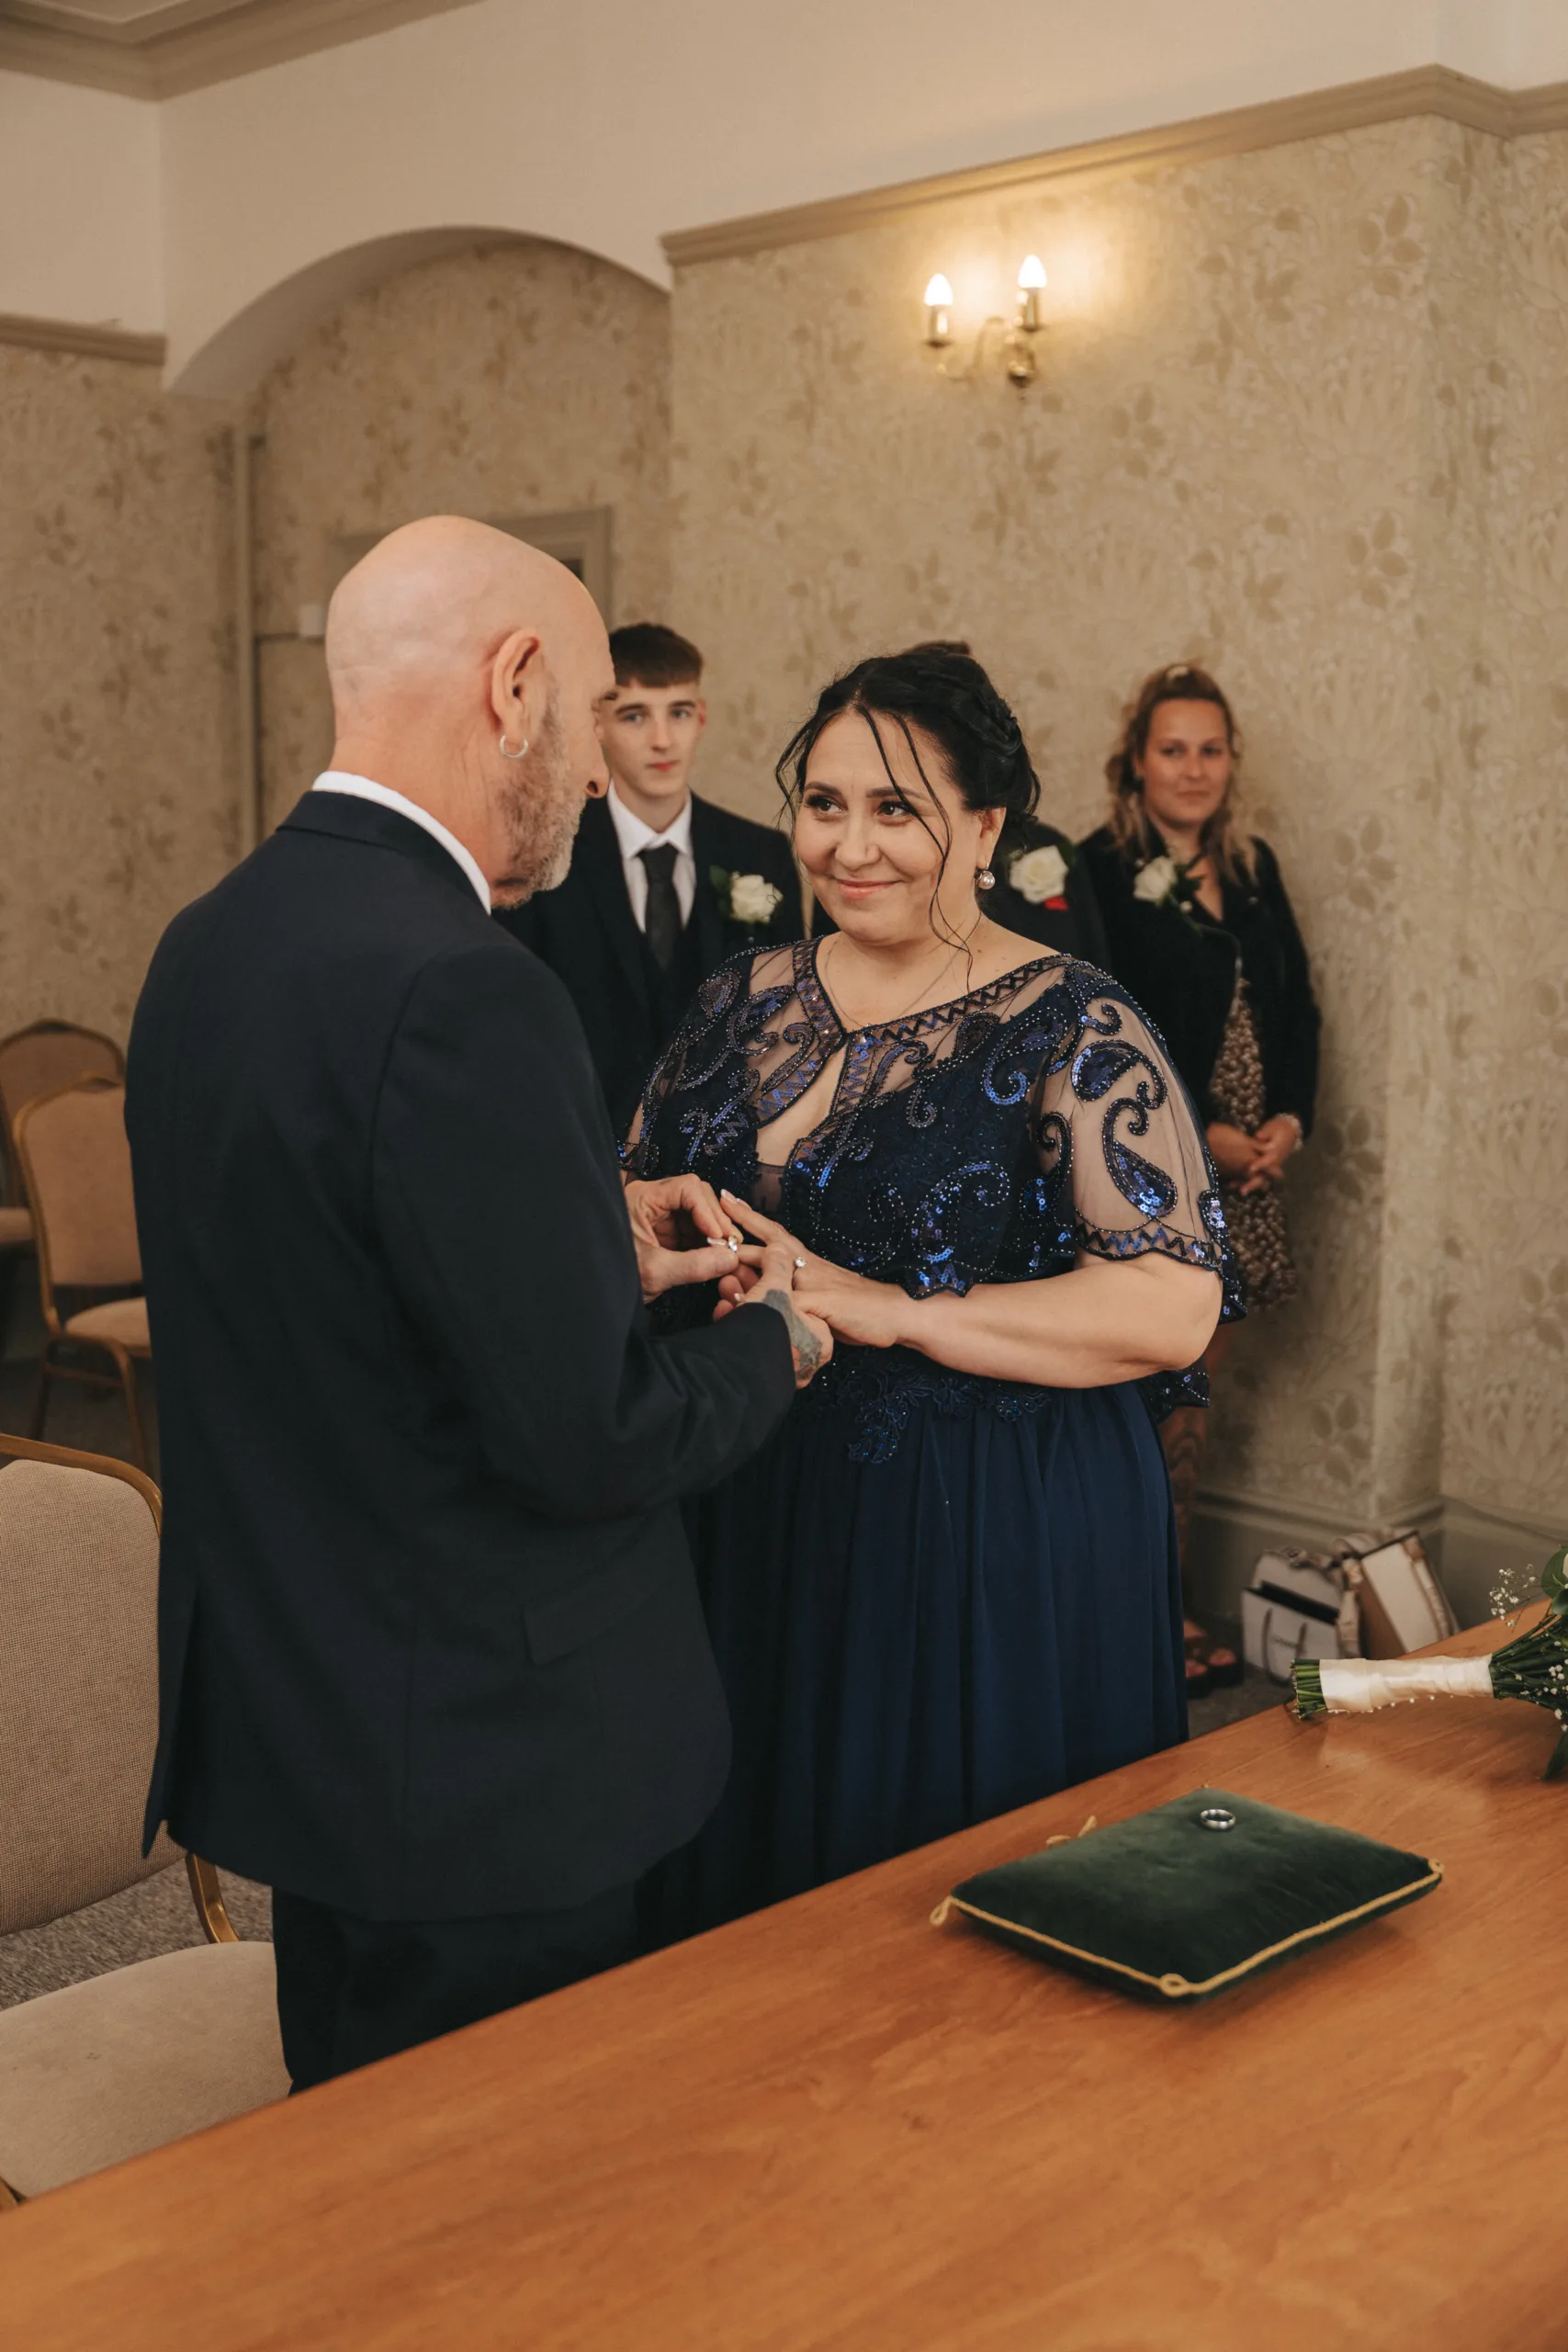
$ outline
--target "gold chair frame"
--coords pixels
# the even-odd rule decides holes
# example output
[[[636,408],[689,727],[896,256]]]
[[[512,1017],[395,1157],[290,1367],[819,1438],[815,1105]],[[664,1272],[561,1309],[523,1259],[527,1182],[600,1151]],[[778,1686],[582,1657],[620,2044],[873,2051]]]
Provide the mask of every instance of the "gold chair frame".
[[[0,1039],[0,1069],[9,1047],[41,1035],[85,1041],[107,1050],[115,1075],[123,1081],[126,1059],[118,1042],[106,1034],[77,1023],[44,1017]],[[2,1353],[14,1305],[17,1271],[22,1260],[33,1252],[34,1243],[31,1233],[0,1246],[0,1350]],[[0,1205],[19,1207],[24,1204],[24,1190],[10,1133],[11,1120],[4,1114],[4,1097],[0,1094]],[[76,1077],[105,1075],[102,1071],[82,1072]]]
[[[132,1487],[147,1505],[159,1534],[162,1527],[162,1501],[160,1490],[144,1471],[114,1458],[0,1431],[0,1460],[26,1459],[57,1466],[82,1469],[116,1477]],[[219,1873],[213,1865],[187,1849],[185,1855],[186,1871],[198,1921],[207,1943],[234,1943],[240,1940],[224,1906]],[[17,2208],[26,2201],[0,2177],[0,2212]]]
[[[46,1420],[51,1380],[70,1379],[96,1390],[119,1388],[124,1399],[136,1465],[145,1473],[150,1466],[136,1393],[135,1363],[141,1351],[132,1351],[117,1340],[70,1333],[58,1312],[45,1221],[32,1177],[26,1139],[27,1127],[36,1113],[67,1094],[85,1090],[123,1089],[123,1080],[112,1080],[100,1073],[87,1072],[24,1103],[12,1126],[12,1143],[32,1213],[40,1307],[46,1330],[29,1436],[41,1442]],[[114,1374],[57,1361],[56,1350],[62,1348],[101,1350],[115,1364]]]
[[[107,1035],[76,1023],[46,1018],[36,1021],[0,1038],[0,1064],[9,1047],[43,1034],[80,1037],[108,1049],[118,1081],[124,1082],[125,1056],[118,1042]],[[0,1172],[6,1179],[5,1200],[17,1204],[22,1192],[10,1130],[13,1121],[0,1114]],[[67,1082],[76,1084],[85,1077],[102,1077],[103,1071],[83,1071]],[[17,1105],[14,1119],[25,1105]],[[52,1087],[45,1091],[58,1091]]]

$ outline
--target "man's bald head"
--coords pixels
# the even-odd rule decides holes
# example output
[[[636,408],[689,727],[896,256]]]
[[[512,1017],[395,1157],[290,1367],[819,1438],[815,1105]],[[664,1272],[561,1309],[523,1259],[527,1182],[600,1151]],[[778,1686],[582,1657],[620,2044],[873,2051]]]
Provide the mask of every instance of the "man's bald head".
[[[424,808],[465,842],[486,874],[497,903],[513,901],[561,878],[584,797],[608,783],[595,727],[598,704],[615,687],[605,628],[588,592],[563,565],[507,534],[465,518],[443,515],[404,526],[381,540],[341,582],[329,609],[326,650],[337,729],[333,766],[380,782]]]
[[[510,634],[524,628],[538,637],[547,652],[570,639],[587,645],[603,628],[592,599],[578,580],[558,561],[508,534],[467,518],[439,515],[401,526],[380,540],[344,578],[331,602],[327,622],[326,658],[340,728],[347,710],[363,718],[382,700],[399,701],[410,688],[424,695],[482,672]]]

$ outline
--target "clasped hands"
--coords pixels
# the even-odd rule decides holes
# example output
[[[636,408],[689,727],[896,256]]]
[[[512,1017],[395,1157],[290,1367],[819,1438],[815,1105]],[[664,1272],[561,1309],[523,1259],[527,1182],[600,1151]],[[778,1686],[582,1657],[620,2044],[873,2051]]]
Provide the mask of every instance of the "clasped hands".
[[[678,1286],[717,1281],[720,1293],[716,1321],[745,1306],[770,1305],[784,1314],[795,1359],[797,1385],[804,1385],[831,1353],[835,1335],[852,1344],[886,1347],[901,1339],[911,1301],[899,1285],[871,1281],[805,1250],[785,1229],[727,1191],[720,1195],[693,1174],[655,1181],[626,1179],[625,1193],[645,1301]]]
[[[1205,1134],[1209,1148],[1220,1175],[1244,1197],[1253,1196],[1281,1181],[1285,1162],[1299,1147],[1302,1139],[1301,1123],[1291,1114],[1280,1114],[1265,1122],[1252,1134],[1224,1121],[1210,1124]]]

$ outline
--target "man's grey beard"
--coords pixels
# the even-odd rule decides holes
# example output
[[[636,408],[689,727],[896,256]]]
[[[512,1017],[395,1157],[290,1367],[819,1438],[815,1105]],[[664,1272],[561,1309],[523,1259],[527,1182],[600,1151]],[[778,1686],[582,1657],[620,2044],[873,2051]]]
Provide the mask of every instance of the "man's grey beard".
[[[513,905],[558,887],[566,877],[585,800],[582,793],[572,788],[568,753],[557,701],[552,695],[529,751],[507,779],[501,806],[508,849],[508,872],[491,892],[496,905]]]

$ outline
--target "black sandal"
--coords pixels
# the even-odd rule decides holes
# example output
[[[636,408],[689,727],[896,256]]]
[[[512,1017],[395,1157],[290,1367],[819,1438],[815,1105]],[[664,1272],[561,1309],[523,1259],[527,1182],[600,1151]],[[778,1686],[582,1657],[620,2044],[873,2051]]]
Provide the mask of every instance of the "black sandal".
[[[1183,1619],[1189,1700],[1205,1695],[1211,1690],[1238,1687],[1244,1679],[1244,1663],[1236,1653],[1224,1645],[1213,1645],[1206,1631],[1191,1618]]]

